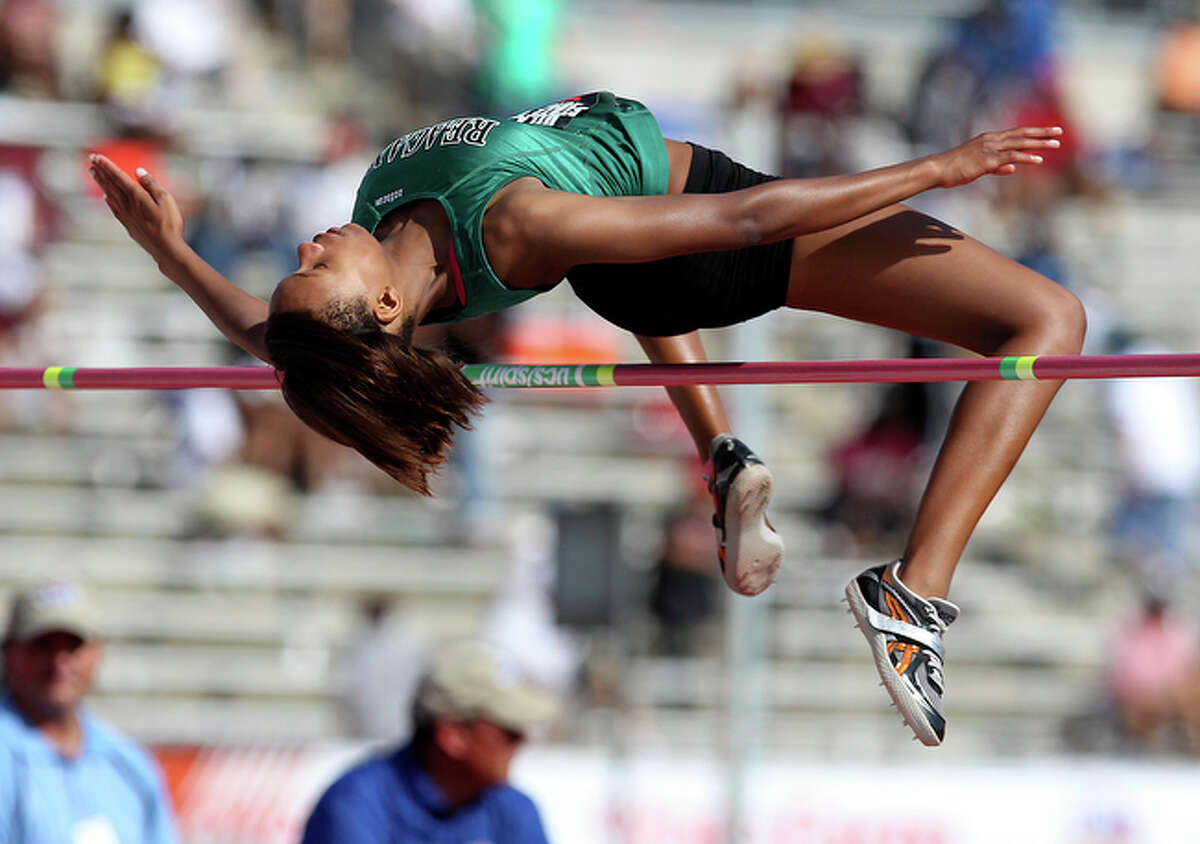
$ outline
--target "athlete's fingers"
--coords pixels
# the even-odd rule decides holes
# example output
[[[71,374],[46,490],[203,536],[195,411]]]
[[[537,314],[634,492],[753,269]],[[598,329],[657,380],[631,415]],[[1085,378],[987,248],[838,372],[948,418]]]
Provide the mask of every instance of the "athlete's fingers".
[[[1051,149],[1060,147],[1062,131],[1061,127],[1022,127],[1002,133],[998,144],[1005,148],[1028,148]]]
[[[103,170],[98,169],[94,171],[94,177],[103,194],[106,201],[115,213],[123,212],[125,203],[120,186],[111,179]]]
[[[1064,134],[1064,129],[1060,126],[1021,126],[1008,130],[1007,134],[1016,133],[1027,137],[1036,138],[1049,138],[1058,137]]]
[[[107,197],[121,203],[125,200],[127,192],[122,184],[114,178],[111,169],[106,161],[95,161],[92,168],[93,177]]]
[[[1030,153],[1019,151],[1010,151],[1007,157],[1009,159],[1008,163],[1042,164],[1044,160],[1042,156],[1034,153]]]
[[[147,190],[151,197],[157,204],[161,205],[167,200],[171,198],[169,192],[144,168],[139,167],[136,172],[137,177],[141,185]]]
[[[1005,148],[1014,149],[1056,149],[1061,146],[1061,142],[1055,138],[1022,138],[1011,141],[1004,145]]]
[[[91,162],[95,165],[111,184],[119,187],[123,195],[130,198],[136,197],[142,189],[140,185],[108,158],[99,154],[93,154],[90,158]]]

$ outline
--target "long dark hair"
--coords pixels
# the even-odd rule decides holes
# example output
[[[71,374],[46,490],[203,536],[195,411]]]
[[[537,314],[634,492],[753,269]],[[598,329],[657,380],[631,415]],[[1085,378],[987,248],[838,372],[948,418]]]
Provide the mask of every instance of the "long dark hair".
[[[307,313],[289,312],[274,314],[267,320],[266,345],[274,366],[283,372],[282,393],[288,405],[304,423],[328,438],[351,447],[408,488],[429,496],[428,476],[447,458],[455,427],[470,428],[470,416],[479,412],[487,397],[463,375],[458,365],[442,352],[412,346],[413,322],[408,319],[399,335],[383,332],[364,307],[342,307],[322,319]]]

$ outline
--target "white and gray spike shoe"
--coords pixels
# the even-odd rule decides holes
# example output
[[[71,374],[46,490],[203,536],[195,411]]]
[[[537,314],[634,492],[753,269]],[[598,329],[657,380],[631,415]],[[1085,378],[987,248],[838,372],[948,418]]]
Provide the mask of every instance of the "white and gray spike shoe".
[[[943,633],[959,614],[959,608],[951,602],[938,598],[923,598],[904,585],[898,577],[898,561],[870,568],[850,581],[845,591],[850,610],[871,647],[879,676],[901,715],[920,741],[929,747],[941,744],[945,736],[946,720],[941,700],[945,690]]]

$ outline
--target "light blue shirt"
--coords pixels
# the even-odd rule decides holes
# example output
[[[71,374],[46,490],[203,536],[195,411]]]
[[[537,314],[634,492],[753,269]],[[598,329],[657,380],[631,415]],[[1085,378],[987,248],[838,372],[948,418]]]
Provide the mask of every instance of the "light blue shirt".
[[[77,758],[64,759],[40,732],[28,725],[7,694],[0,694],[0,844],[176,844],[177,839],[160,769],[145,750],[82,712],[83,746]]]

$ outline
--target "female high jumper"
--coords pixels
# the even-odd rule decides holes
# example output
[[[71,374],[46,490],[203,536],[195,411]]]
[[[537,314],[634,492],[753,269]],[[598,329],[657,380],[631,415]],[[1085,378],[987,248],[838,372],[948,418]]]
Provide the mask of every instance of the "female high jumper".
[[[278,283],[269,304],[235,287],[186,246],[178,205],[153,177],[140,168],[134,180],[102,156],[91,157],[91,172],[127,232],[232,342],[283,371],[282,391],[293,412],[317,431],[354,448],[406,486],[428,495],[427,476],[445,457],[455,425],[465,426],[486,399],[449,358],[410,343],[416,325],[461,320],[514,305],[567,279],[578,297],[605,319],[636,334],[649,357],[658,364],[704,360],[696,329],[730,325],[782,306],[819,311],[947,342],[983,355],[1078,355],[1085,331],[1084,309],[1068,290],[942,223],[898,203],[932,188],[950,188],[1043,161],[1037,152],[1059,146],[1059,127],[1025,127],[981,135],[947,151],[859,174],[809,179],[774,179],[738,165],[720,152],[663,138],[652,113],[635,101],[595,92],[504,118],[462,117],[414,130],[384,147],[361,181],[351,223],[330,229],[298,247],[299,269]],[[959,610],[945,598],[957,563],[982,513],[1012,468],[1062,382],[1041,381],[1014,386],[997,382],[970,382],[960,395],[901,558],[863,571],[845,590],[890,695],[919,740],[934,746],[945,737],[943,634]],[[719,559],[726,580],[736,591],[754,595],[773,582],[783,543],[764,517],[772,476],[759,459],[732,435],[714,387],[667,388],[701,455],[714,500]]]

